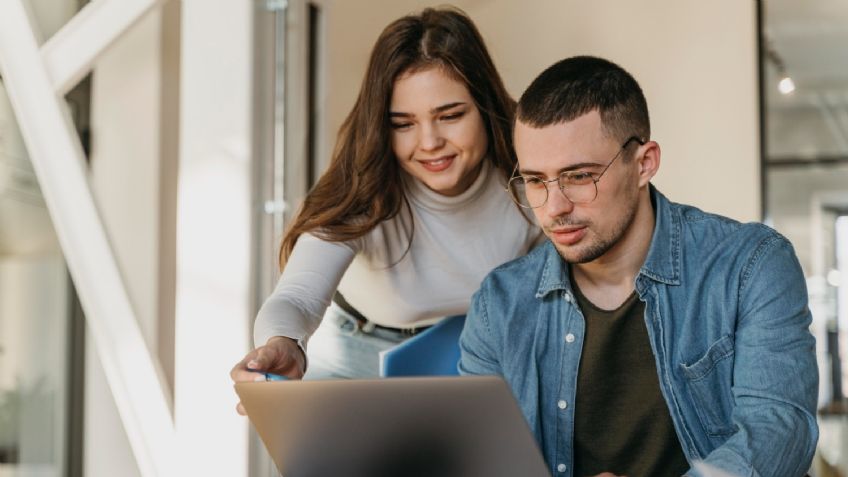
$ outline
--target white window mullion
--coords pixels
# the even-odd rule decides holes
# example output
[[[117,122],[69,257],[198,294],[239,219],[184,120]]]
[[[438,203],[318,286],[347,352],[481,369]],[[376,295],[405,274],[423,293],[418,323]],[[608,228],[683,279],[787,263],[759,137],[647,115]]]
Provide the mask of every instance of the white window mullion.
[[[125,31],[142,18],[143,15],[167,0],[95,0],[87,5],[42,46],[41,54],[54,90],[63,96],[86,75],[99,55],[104,50]]]

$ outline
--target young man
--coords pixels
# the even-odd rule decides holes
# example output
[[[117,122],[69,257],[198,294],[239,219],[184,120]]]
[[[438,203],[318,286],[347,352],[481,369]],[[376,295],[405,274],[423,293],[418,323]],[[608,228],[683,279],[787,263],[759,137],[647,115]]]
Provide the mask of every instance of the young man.
[[[584,476],[606,473],[631,476],[701,475],[691,466],[699,460],[737,476],[801,477],[810,466],[818,435],[815,413],[818,376],[804,278],[790,242],[761,223],[744,224],[669,201],[649,183],[660,166],[660,146],[651,140],[646,100],[636,81],[618,65],[593,57],[574,57],[551,66],[534,81],[519,101],[514,136],[519,165],[508,189],[520,206],[531,208],[549,240],[524,257],[495,269],[476,292],[461,340],[461,373],[502,375],[512,389],[554,475]],[[713,181],[718,192],[723,189],[722,176],[700,179]]]

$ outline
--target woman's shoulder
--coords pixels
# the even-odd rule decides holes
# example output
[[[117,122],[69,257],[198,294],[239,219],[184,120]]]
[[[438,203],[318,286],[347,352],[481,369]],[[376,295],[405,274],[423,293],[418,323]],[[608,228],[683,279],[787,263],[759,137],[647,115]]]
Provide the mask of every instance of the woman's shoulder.
[[[308,246],[312,250],[317,250],[335,248],[342,248],[347,249],[355,253],[359,251],[359,239],[345,240],[337,240],[333,239],[324,231],[320,229],[316,229],[308,232],[304,232],[297,240],[295,247],[299,246],[304,247]]]

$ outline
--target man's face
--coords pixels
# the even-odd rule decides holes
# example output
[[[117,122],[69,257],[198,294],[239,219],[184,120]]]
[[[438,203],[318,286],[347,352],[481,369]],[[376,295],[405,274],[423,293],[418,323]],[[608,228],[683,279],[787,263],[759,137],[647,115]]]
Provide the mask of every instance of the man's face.
[[[616,159],[597,183],[597,196],[592,202],[575,204],[563,195],[556,182],[548,183],[548,199],[544,205],[533,210],[539,223],[564,260],[570,263],[587,263],[603,257],[625,237],[636,214],[639,196],[639,181],[638,162],[624,156]],[[563,171],[583,171],[598,177],[621,149],[622,144],[604,133],[599,112],[593,111],[571,121],[536,129],[517,120],[515,128],[514,141],[518,159],[520,175],[538,177],[544,180],[556,179]],[[621,155],[633,155],[631,146]]]

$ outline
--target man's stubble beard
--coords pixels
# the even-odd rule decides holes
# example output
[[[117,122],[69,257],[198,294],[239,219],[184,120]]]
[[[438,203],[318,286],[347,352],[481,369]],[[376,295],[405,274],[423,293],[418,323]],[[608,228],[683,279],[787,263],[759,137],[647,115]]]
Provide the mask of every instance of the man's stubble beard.
[[[619,242],[634,222],[639,201],[635,198],[628,202],[628,210],[615,225],[609,235],[604,237],[597,237],[590,243],[584,245],[578,244],[574,246],[561,246],[552,241],[563,260],[570,264],[580,264],[592,262],[605,254]],[[586,225],[588,235],[592,232],[591,227],[592,223],[572,221],[567,216],[563,216],[550,223],[544,230],[547,235],[550,227],[559,225]]]

